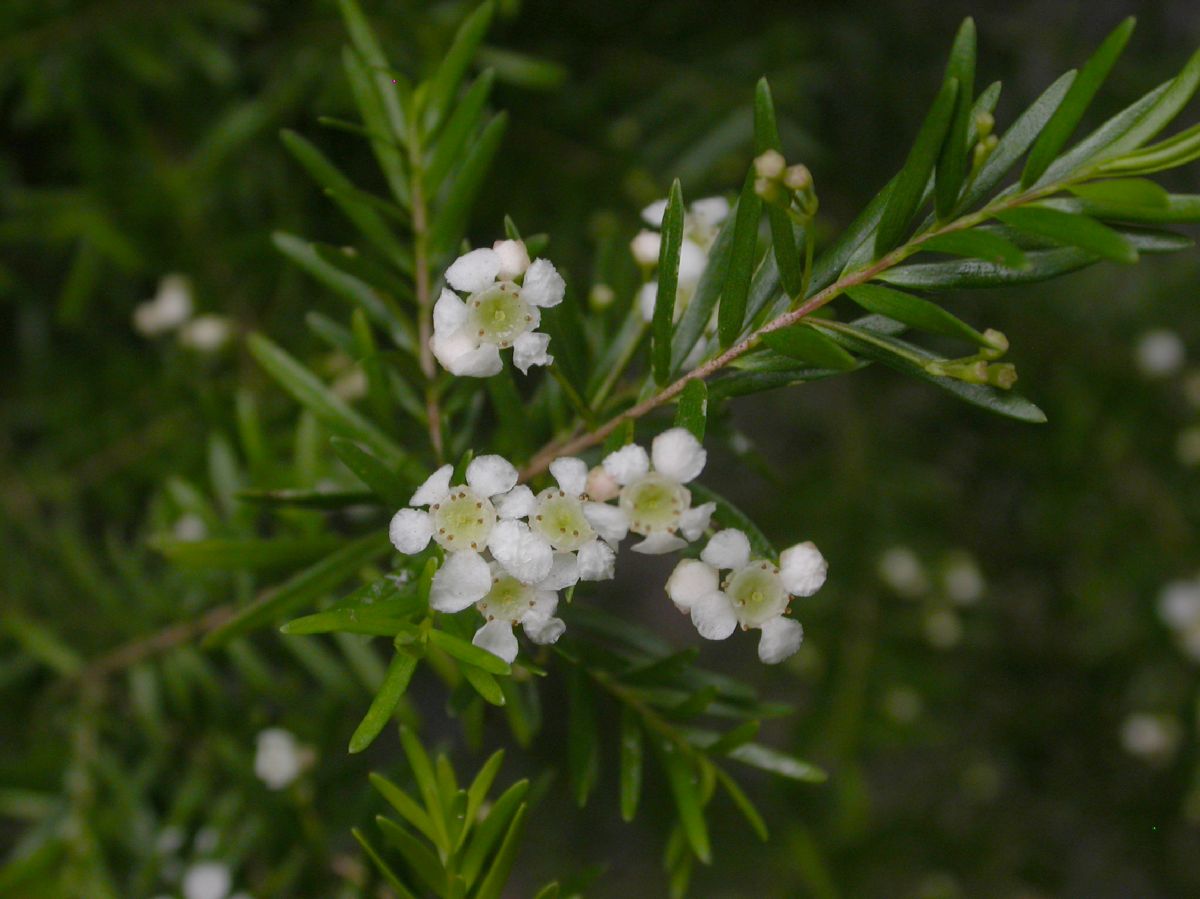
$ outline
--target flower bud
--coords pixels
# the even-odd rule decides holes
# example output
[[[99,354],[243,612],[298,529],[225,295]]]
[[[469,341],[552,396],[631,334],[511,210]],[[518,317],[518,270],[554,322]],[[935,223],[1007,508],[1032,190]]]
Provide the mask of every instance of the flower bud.
[[[993,115],[986,111],[981,111],[975,115],[976,130],[979,141],[983,141],[991,135],[994,128],[995,121]]]
[[[522,240],[500,240],[493,243],[493,249],[499,258],[500,266],[497,278],[501,280],[514,280],[523,275],[530,265],[531,261],[526,246]]]
[[[772,149],[766,151],[754,160],[755,171],[757,176],[771,180],[778,180],[784,173],[786,166],[786,159],[777,151]]]
[[[589,499],[596,502],[607,502],[619,495],[621,488],[619,482],[602,466],[596,466],[589,471],[586,484],[586,492]]]
[[[612,288],[605,284],[595,284],[589,293],[588,301],[591,309],[596,312],[601,312],[611,306],[615,298],[615,294]]]
[[[1006,390],[1011,389],[1017,381],[1018,377],[1014,366],[1010,363],[989,364],[986,369],[986,379],[988,384]]]
[[[804,164],[797,164],[787,168],[783,177],[783,182],[786,187],[793,191],[808,191],[813,185],[813,179],[810,171]]]
[[[661,236],[656,232],[644,229],[637,234],[630,243],[631,252],[636,262],[644,268],[649,268],[658,264],[661,246]]]

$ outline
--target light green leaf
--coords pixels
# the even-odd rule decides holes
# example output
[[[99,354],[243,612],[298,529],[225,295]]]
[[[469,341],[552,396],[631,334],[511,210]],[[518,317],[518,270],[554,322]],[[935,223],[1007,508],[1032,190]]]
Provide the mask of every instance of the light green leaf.
[[[508,827],[510,821],[520,808],[524,808],[523,800],[529,789],[529,780],[522,780],[515,783],[493,803],[486,817],[475,829],[474,836],[470,839],[458,870],[469,885],[475,882],[493,847]]]
[[[1046,207],[1029,206],[1016,208],[998,213],[996,218],[1017,230],[1069,246],[1077,247],[1100,257],[1127,264],[1138,262],[1138,253],[1135,247],[1119,233],[1093,219]]]
[[[839,370],[849,370],[854,368],[856,364],[855,358],[804,321],[785,328],[767,332],[762,335],[763,342],[775,351],[818,367]]]
[[[521,805],[518,809],[490,868],[475,895],[475,899],[499,899],[511,873],[524,832],[527,815],[527,806]]]
[[[508,675],[512,672],[510,665],[499,657],[454,635],[438,629],[432,629],[429,633],[429,640],[432,644],[453,657],[491,674]]]
[[[847,295],[857,304],[867,311],[887,317],[919,330],[959,338],[983,347],[992,346],[981,333],[942,308],[919,297],[877,284],[865,284],[848,290]]]
[[[1097,50],[1082,68],[1058,108],[1043,129],[1032,149],[1021,177],[1021,187],[1027,187],[1036,183],[1055,160],[1078,125],[1092,100],[1126,45],[1134,29],[1135,20],[1130,16],[1108,35]]]
[[[769,838],[769,833],[766,823],[757,809],[731,776],[726,772],[715,766],[716,776],[724,789],[737,806],[760,840],[766,842]]]
[[[968,135],[971,126],[976,60],[976,30],[974,20],[968,17],[963,22],[956,36],[945,73],[945,80],[956,80],[958,84],[953,115],[936,165],[934,198],[937,216],[941,220],[948,217],[955,207],[967,173]]]
[[[1009,268],[1019,270],[1026,268],[1029,264],[1024,252],[1014,244],[996,233],[975,228],[970,230],[949,232],[922,242],[921,249],[953,255],[979,259]]]
[[[465,679],[484,700],[490,704],[502,708],[506,702],[503,692],[494,676],[490,673],[467,663],[463,663],[459,668]]]
[[[1188,103],[1200,85],[1200,50],[1196,50],[1181,71],[1166,87],[1153,103],[1137,119],[1127,130],[1108,145],[1096,161],[1102,161],[1119,157],[1140,147],[1166,127]]]
[[[409,869],[435,893],[440,895],[444,894],[447,887],[447,873],[436,855],[399,824],[383,816],[376,816],[376,822],[386,841],[402,855]]]
[[[417,899],[414,895],[391,868],[382,858],[358,828],[352,828],[351,833],[361,846],[392,889],[396,892],[399,899]]]
[[[467,791],[467,802],[464,818],[464,825],[459,835],[458,844],[460,849],[476,821],[497,774],[503,763],[505,754],[504,749],[494,752],[480,769]]]
[[[354,732],[349,743],[349,753],[357,753],[363,751],[372,743],[392,716],[407,688],[417,664],[417,657],[405,649],[400,649],[395,654],[389,666],[383,683],[373,700],[365,716]]]
[[[707,413],[707,388],[705,382],[699,378],[695,378],[687,383],[679,395],[675,422],[676,426],[685,428],[695,436],[698,440],[703,441],[706,429]]]
[[[704,817],[699,785],[692,767],[675,746],[668,743],[660,746],[660,758],[666,774],[685,836],[695,855],[702,863],[711,863],[711,851],[707,827]]]
[[[428,812],[399,787],[380,774],[373,772],[369,775],[370,782],[389,804],[413,826],[432,842],[437,844],[437,832]]]
[[[1165,189],[1151,180],[1140,178],[1125,178],[1090,182],[1073,185],[1068,189],[1082,200],[1094,203],[1112,205],[1167,209],[1170,194]]]

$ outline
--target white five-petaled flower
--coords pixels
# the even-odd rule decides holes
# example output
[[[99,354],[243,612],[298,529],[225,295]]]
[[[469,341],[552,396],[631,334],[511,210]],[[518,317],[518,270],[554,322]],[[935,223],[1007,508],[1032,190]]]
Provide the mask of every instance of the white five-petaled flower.
[[[458,258],[444,274],[447,283],[433,309],[434,332],[430,340],[430,347],[441,365],[453,374],[461,376],[489,377],[501,371],[500,349],[513,348],[513,364],[525,374],[531,365],[549,365],[554,359],[548,352],[549,336],[536,330],[540,323],[541,309],[557,306],[564,299],[565,282],[549,260],[539,259],[531,263],[524,243],[516,240],[496,241],[491,249],[483,248],[473,250]]]
[[[620,487],[617,507],[589,501],[584,507],[584,515],[601,538],[615,545],[630,532],[643,536],[644,540],[632,547],[634,551],[649,554],[663,554],[682,548],[703,534],[715,508],[714,502],[691,507],[691,493],[684,485],[698,477],[706,462],[706,453],[699,441],[686,429],[677,427],[664,432],[653,440],[650,455],[640,445],[630,444],[610,454],[603,461],[603,469]]]
[[[729,202],[722,197],[709,197],[693,202],[685,215],[683,239],[681,243],[679,269],[674,314],[678,318],[692,298],[708,261],[708,254],[721,224],[728,216],[730,209]],[[630,246],[631,252],[638,264],[647,270],[657,265],[661,249],[661,234],[656,230],[643,229],[632,240]],[[652,319],[658,291],[657,280],[652,280],[643,285],[638,294],[638,301],[644,320]],[[642,219],[655,229],[660,229],[667,204],[666,200],[659,200],[642,210]]]
[[[766,560],[752,558],[749,540],[743,531],[728,528],[714,535],[704,549],[699,560],[685,559],[678,564],[667,583],[667,593],[680,611],[688,613],[701,636],[711,640],[726,639],[740,625],[743,630],[756,628],[762,631],[758,649],[760,659],[767,664],[779,663],[797,652],[803,637],[803,629],[799,622],[785,616],[793,596],[811,596],[824,584],[828,564],[812,542],[802,543],[783,551],[778,567]],[[722,582],[721,571],[729,571]]]
[[[556,558],[551,571],[543,581],[535,585],[525,583],[510,574],[498,563],[491,564],[492,582],[489,592],[475,605],[486,621],[474,634],[473,643],[511,664],[517,656],[518,644],[513,630],[519,623],[529,639],[538,644],[553,644],[565,630],[565,623],[555,616],[558,602],[558,590],[571,585],[578,579],[578,571],[572,571],[571,557],[564,555]]]

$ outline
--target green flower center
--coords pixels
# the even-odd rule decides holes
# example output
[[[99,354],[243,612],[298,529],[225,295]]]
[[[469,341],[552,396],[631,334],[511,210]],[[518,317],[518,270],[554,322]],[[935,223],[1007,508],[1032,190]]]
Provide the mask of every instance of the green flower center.
[[[535,604],[534,588],[524,584],[514,577],[504,576],[496,580],[488,594],[477,605],[478,610],[489,620],[497,619],[516,623]]]
[[[788,605],[790,598],[779,577],[777,570],[769,562],[758,560],[736,571],[727,580],[724,589],[732,601],[737,618],[744,627],[756,627],[784,612]]]
[[[629,518],[631,532],[642,535],[673,531],[678,525],[680,516],[690,506],[690,492],[676,481],[657,473],[652,472],[624,487],[620,492],[619,505]]]
[[[571,496],[556,488],[548,488],[537,495],[538,504],[531,522],[533,530],[546,539],[556,551],[573,552],[581,547],[596,535],[586,520],[581,502],[575,497]]]
[[[537,323],[534,309],[520,297],[517,287],[509,282],[503,282],[473,295],[468,300],[467,331],[483,343],[494,344],[501,348],[508,348],[517,337],[535,327]]]
[[[496,520],[495,508],[487,498],[479,496],[465,486],[453,487],[448,497],[431,508],[435,540],[444,548],[450,551],[472,550],[479,551],[484,547]]]

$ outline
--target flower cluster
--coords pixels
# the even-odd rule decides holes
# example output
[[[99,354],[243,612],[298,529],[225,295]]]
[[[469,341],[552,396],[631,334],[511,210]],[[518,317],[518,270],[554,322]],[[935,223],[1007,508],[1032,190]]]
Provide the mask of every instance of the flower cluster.
[[[694,201],[685,214],[683,239],[681,246],[676,301],[674,316],[678,318],[691,300],[708,261],[708,256],[721,224],[729,216],[730,204],[722,197],[710,197]],[[658,264],[661,247],[660,229],[668,201],[659,200],[642,210],[642,219],[655,230],[643,229],[633,239],[630,246],[635,260],[647,273]],[[639,291],[638,300],[645,321],[652,320],[658,289],[657,280],[651,279]]]
[[[549,365],[554,359],[548,352],[549,336],[536,330],[540,323],[541,309],[557,306],[565,296],[565,283],[551,262],[541,258],[531,262],[525,243],[518,240],[497,241],[492,248],[475,249],[458,258],[444,274],[447,283],[434,307],[430,347],[439,364],[456,376],[489,377],[501,372],[500,349],[513,348],[513,364],[525,374],[532,365]]]
[[[390,522],[390,538],[398,552],[419,554],[435,541],[447,555],[431,584],[430,605],[436,611],[455,613],[474,605],[485,619],[473,642],[511,663],[517,653],[516,624],[536,643],[555,643],[565,627],[556,614],[559,592],[580,582],[613,578],[618,545],[631,532],[643,538],[632,550],[652,554],[669,553],[700,537],[708,527],[715,504],[694,505],[686,485],[702,472],[707,455],[697,439],[684,429],[674,428],[655,437],[650,452],[632,443],[610,454],[593,471],[580,459],[562,456],[548,466],[556,484],[537,492],[518,482],[518,471],[500,455],[479,456],[466,467],[466,484],[452,485],[453,466],[443,466],[428,479]]]
[[[803,628],[799,622],[787,617],[792,597],[810,597],[824,584],[828,564],[812,542],[801,543],[784,551],[777,566],[765,559],[753,557],[748,536],[742,530],[726,529],[713,535],[697,560],[687,558],[678,564],[667,582],[668,595],[680,611],[689,614],[700,636],[712,640],[727,639],[739,625],[744,631],[755,627],[761,631],[758,651],[760,659],[767,664],[779,663],[796,652],[802,640]]]
[[[154,297],[138,305],[134,310],[133,319],[134,328],[145,337],[154,338],[176,331],[181,345],[196,352],[210,353],[221,349],[234,333],[230,320],[222,316],[207,314],[193,317],[193,300],[190,281],[182,275],[171,274],[162,278]]]

